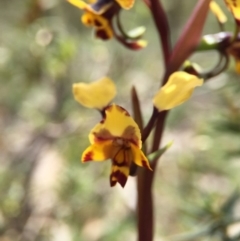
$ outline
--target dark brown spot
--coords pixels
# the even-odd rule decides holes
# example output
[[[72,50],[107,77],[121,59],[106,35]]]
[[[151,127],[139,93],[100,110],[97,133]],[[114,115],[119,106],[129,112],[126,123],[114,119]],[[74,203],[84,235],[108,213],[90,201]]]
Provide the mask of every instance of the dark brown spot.
[[[93,152],[88,152],[84,157],[82,161],[85,162],[92,161],[93,159]]]
[[[87,21],[88,24],[91,25],[92,25],[92,19],[88,18]]]
[[[107,33],[108,32],[103,29],[99,29],[97,30],[96,31],[96,37],[102,39],[103,40],[107,40],[111,38],[112,37],[107,34]]]
[[[99,122],[102,124],[104,124],[105,120],[106,119],[103,119]]]
[[[232,2],[235,8],[236,7],[237,9],[237,1],[236,0],[232,0]]]
[[[101,22],[97,21],[99,20],[94,19],[94,25],[97,27],[101,27],[102,26]]]
[[[127,180],[127,176],[126,176],[121,172],[119,171],[121,170],[118,170],[116,171],[112,173],[111,172],[110,179],[110,183],[111,187],[116,185],[116,181],[117,182],[123,187],[125,186]],[[115,180],[116,178],[117,180],[117,181]]]

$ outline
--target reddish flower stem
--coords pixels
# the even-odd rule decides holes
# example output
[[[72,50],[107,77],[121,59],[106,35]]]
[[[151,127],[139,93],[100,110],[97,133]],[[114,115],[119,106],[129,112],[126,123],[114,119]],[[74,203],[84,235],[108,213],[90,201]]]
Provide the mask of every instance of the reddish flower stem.
[[[158,115],[158,110],[155,108],[153,108],[153,112],[151,117],[150,118],[148,123],[144,129],[142,133],[142,141],[144,144],[147,139],[154,126],[156,120]]]
[[[138,175],[138,205],[137,209],[138,217],[138,241],[152,241],[154,234],[154,213],[152,191],[152,186],[155,172],[156,168],[157,160],[154,160],[152,164],[153,171],[151,172],[148,170],[140,169]],[[161,50],[162,48],[165,66],[166,70],[171,51],[171,48],[169,34],[169,28],[167,18],[164,10],[159,0],[144,0],[150,9],[159,35]],[[158,150],[161,141],[162,135],[164,129],[164,125],[167,114],[167,112],[159,112],[154,108],[152,115],[147,125],[143,131],[143,143],[144,143],[152,130],[157,119],[157,121],[154,136],[154,140],[152,148],[152,152]],[[169,75],[166,73],[163,79],[162,86],[166,81]]]
[[[154,211],[152,193],[152,187],[154,176],[156,170],[157,160],[154,160],[151,165],[153,170],[152,172],[146,169],[142,168],[139,170],[138,177],[138,241],[152,241],[154,234]],[[164,127],[165,120],[168,112],[164,111],[159,113],[157,120],[154,137],[154,142],[152,147],[152,151],[158,150],[159,145],[161,141]]]
[[[163,52],[163,54],[165,66],[166,68],[171,52],[171,46],[169,34],[169,27],[167,17],[165,12],[160,1],[158,0],[144,0],[144,1],[150,9],[155,24],[158,31],[160,42],[161,48]]]

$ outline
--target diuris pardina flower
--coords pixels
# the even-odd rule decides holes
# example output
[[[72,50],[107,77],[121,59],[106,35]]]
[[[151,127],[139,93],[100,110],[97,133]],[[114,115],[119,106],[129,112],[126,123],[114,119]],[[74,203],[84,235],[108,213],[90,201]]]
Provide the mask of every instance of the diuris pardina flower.
[[[123,29],[119,20],[117,24],[113,24],[112,21],[115,15],[119,19],[119,13],[122,8],[127,10],[131,8],[134,4],[134,0],[98,0],[92,4],[88,4],[81,0],[67,0],[68,2],[77,7],[85,12],[82,17],[82,21],[85,26],[92,27],[94,28],[96,37],[105,40],[111,39],[113,36],[121,43],[125,46],[133,50],[138,50],[147,46],[147,42],[143,40],[139,40],[142,36],[145,31],[145,28],[137,28],[133,31],[131,31],[131,34],[126,34]],[[117,31],[116,32],[115,27],[118,27]],[[132,34],[134,31],[134,35]],[[117,33],[120,32],[121,34]]]
[[[116,185],[117,181],[123,188],[125,186],[129,173],[131,164],[133,161],[136,165],[144,167],[150,170],[152,170],[146,157],[141,150],[142,144],[140,131],[138,126],[136,123],[125,109],[117,105],[113,104],[105,108],[105,116],[103,120],[94,127],[91,131],[89,135],[89,140],[91,144],[82,154],[82,162],[95,161],[103,161],[111,158],[112,164],[110,179],[110,185],[112,186]]]
[[[98,1],[92,4],[87,4],[86,2],[79,0],[67,0],[68,2],[82,10],[86,11],[85,12],[82,16],[82,23],[86,26],[93,27],[95,30],[96,37],[106,40],[112,38],[113,36],[112,26],[111,21],[113,16],[120,10],[120,6],[114,1],[104,0],[106,1]]]
[[[203,79],[200,79],[194,75],[192,75],[182,71],[177,71],[170,76],[166,84],[158,91],[153,100],[154,105],[159,111],[168,110],[173,108],[183,103],[188,100],[191,96],[195,87],[200,86],[203,84]]]

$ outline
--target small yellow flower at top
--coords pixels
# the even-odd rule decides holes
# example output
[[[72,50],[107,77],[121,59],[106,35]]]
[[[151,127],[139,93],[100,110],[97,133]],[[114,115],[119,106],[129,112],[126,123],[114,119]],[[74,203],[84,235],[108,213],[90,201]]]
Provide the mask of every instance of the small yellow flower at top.
[[[113,36],[113,32],[112,27],[111,20],[115,13],[119,12],[120,6],[116,7],[117,4],[113,1],[105,0],[107,1],[96,1],[96,2],[92,4],[88,4],[85,2],[81,0],[66,0],[70,3],[76,7],[80,9],[85,11],[81,19],[83,24],[86,26],[93,27],[95,30],[96,37],[106,40],[112,38]]]
[[[101,110],[105,108],[112,100],[115,97],[116,93],[116,88],[112,80],[106,77],[103,78],[90,84],[83,83],[79,83],[73,84],[73,92],[75,100],[79,102],[82,105],[89,108],[95,108]]]
[[[144,167],[150,170],[152,170],[146,157],[141,150],[142,144],[140,131],[138,126],[136,123],[125,109],[117,105],[114,104],[105,108],[105,116],[103,120],[92,129],[89,135],[89,139],[91,144],[82,154],[82,162],[95,161],[103,161],[109,159],[112,161],[112,166],[110,178],[110,185],[112,186],[116,185],[117,181],[123,188],[125,186],[129,173],[131,164],[133,161],[136,165]]]
[[[182,71],[178,71],[178,72],[173,73],[169,78],[166,84],[158,91],[153,100],[154,105],[159,111],[168,110],[173,108],[183,103],[188,100],[191,96],[195,87],[200,86],[203,84],[203,79],[200,79],[194,75],[192,75]]]
[[[85,11],[81,19],[83,24],[88,27],[93,27],[95,31],[95,36],[103,40],[108,40],[114,37],[118,41],[126,47],[132,50],[139,50],[147,46],[147,42],[140,39],[145,31],[145,29],[141,27],[134,31],[130,31],[129,33],[125,33],[120,22],[118,18],[117,24],[113,23],[114,16],[118,15],[117,18],[119,17],[119,12],[123,9],[127,10],[131,8],[134,4],[134,0],[98,0],[94,1],[94,0],[92,4],[88,4],[81,0],[66,0],[70,3],[80,9]]]

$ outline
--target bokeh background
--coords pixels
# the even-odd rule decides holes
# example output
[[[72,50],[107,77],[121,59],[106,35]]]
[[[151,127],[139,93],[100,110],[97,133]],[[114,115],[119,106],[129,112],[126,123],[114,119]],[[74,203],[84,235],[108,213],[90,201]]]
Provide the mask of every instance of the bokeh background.
[[[80,164],[81,151],[88,146],[88,134],[91,129],[101,118],[97,111],[86,109],[74,101],[71,88],[74,82],[91,82],[107,75],[115,81],[119,93],[114,101],[132,113],[130,97],[131,86],[135,86],[139,94],[142,109],[146,123],[151,114],[152,106],[151,99],[159,87],[161,77],[164,71],[158,37],[149,11],[142,1],[137,1],[133,9],[121,13],[123,24],[127,30],[144,25],[147,29],[145,36],[149,46],[138,52],[131,51],[123,47],[115,39],[105,42],[94,38],[92,30],[83,26],[80,21],[81,12],[63,0],[0,0],[0,241],[109,241],[136,240],[135,208],[136,204],[136,178],[130,177],[124,190],[118,186],[110,189],[109,182],[110,162]],[[190,101],[172,110],[168,118],[164,136],[163,145],[173,140],[174,144],[160,160],[154,186],[155,225],[156,241],[175,240],[240,240],[240,201],[238,191],[240,179],[240,77],[234,71],[234,63],[232,59],[228,70],[197,89]],[[162,0],[167,13],[172,33],[172,42],[174,44],[197,1],[176,1]],[[195,53],[190,59],[207,69],[214,67],[219,57],[214,51]],[[210,12],[203,34],[219,33],[219,26],[214,16]],[[222,1],[218,1],[230,18],[225,27],[229,31],[234,30],[234,22]]]

